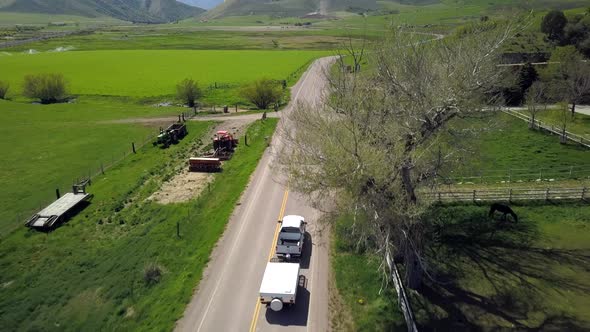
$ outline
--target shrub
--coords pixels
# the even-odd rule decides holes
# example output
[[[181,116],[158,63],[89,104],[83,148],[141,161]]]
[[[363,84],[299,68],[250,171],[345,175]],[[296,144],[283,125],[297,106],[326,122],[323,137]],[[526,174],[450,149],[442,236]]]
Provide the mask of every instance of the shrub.
[[[5,98],[10,86],[8,82],[6,81],[0,81],[0,99],[5,99]]]
[[[263,79],[258,80],[243,87],[240,92],[241,96],[251,102],[255,105],[260,109],[267,109],[270,105],[279,101],[281,97],[283,92],[280,86],[276,81],[268,79]]]
[[[202,94],[200,89],[195,81],[191,79],[185,79],[176,85],[177,91],[177,97],[184,102],[190,107],[195,107],[195,101],[200,98]]]
[[[160,280],[162,275],[162,269],[158,264],[153,263],[146,265],[144,268],[144,279],[145,283],[149,286],[159,283]]]
[[[25,76],[24,81],[24,89],[23,94],[30,98],[38,98],[44,105],[61,101],[66,97],[66,82],[62,74],[54,73],[47,73],[45,74],[34,74]]]

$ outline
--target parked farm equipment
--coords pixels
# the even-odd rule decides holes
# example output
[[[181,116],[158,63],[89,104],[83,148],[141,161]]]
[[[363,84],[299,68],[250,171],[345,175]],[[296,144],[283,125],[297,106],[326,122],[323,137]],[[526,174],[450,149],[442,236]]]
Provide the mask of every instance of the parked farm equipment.
[[[236,148],[238,144],[238,139],[234,138],[232,134],[227,131],[218,131],[213,139],[214,157],[218,158],[221,160],[226,160],[230,159]]]
[[[216,172],[221,170],[221,162],[230,159],[234,152],[238,144],[238,140],[232,134],[227,131],[218,131],[213,138],[213,151],[208,154],[198,157],[189,158],[189,171],[196,172]]]
[[[188,133],[185,123],[174,123],[165,129],[161,129],[159,134],[153,144],[155,146],[161,145],[162,148],[167,148],[172,144],[176,144],[181,139],[185,137]]]
[[[219,158],[205,157],[198,157],[196,158],[189,158],[189,171],[194,172],[216,172],[221,170],[221,162]]]

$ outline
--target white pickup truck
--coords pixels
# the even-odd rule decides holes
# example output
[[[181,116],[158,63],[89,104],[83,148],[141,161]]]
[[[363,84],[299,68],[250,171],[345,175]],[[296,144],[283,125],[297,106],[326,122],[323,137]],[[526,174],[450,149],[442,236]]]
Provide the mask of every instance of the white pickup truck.
[[[260,289],[260,302],[269,306],[274,311],[279,311],[283,309],[284,305],[294,305],[296,300],[297,291],[299,284],[299,279],[300,263],[294,263],[268,262],[266,267]]]
[[[306,224],[304,217],[295,215],[288,215],[283,217],[281,226],[277,240],[275,251],[278,256],[289,260],[293,257],[300,257],[302,253],[305,236],[305,228]]]

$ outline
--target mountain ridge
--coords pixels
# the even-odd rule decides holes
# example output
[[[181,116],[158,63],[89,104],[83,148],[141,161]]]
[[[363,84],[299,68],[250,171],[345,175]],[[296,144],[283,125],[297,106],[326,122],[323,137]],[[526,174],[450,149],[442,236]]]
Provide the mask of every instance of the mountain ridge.
[[[0,2],[0,11],[9,12],[28,13],[51,14],[63,14],[90,17],[108,16],[127,21],[142,23],[162,23],[181,20],[190,17],[196,16],[204,12],[204,9],[192,6],[173,0],[7,0]]]

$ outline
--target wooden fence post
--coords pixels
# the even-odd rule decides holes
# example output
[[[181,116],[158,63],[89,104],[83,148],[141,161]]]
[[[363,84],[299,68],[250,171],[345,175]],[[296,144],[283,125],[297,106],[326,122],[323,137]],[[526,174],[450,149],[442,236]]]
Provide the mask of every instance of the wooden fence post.
[[[57,199],[59,199],[61,195],[60,194],[59,188],[56,188],[56,195]]]
[[[136,143],[132,142],[132,150],[135,155],[136,153],[136,151],[135,144]]]
[[[100,166],[101,167],[101,171],[102,175],[106,174],[104,172],[104,167],[102,162]]]
[[[509,200],[507,201],[512,202],[512,195],[513,191],[511,188],[509,191]]]
[[[441,193],[439,190],[438,195],[438,201],[441,202]]]
[[[472,199],[474,203],[476,200],[476,190],[473,190],[473,198]]]
[[[551,189],[547,188],[546,191],[545,197],[545,201],[548,201],[549,199],[549,190]]]
[[[176,223],[177,227],[177,237],[180,238],[180,226],[179,222]]]
[[[586,187],[583,187],[582,189],[581,200],[584,200],[585,198]]]

